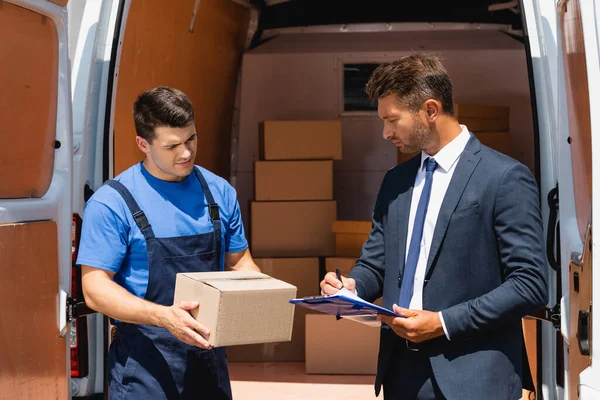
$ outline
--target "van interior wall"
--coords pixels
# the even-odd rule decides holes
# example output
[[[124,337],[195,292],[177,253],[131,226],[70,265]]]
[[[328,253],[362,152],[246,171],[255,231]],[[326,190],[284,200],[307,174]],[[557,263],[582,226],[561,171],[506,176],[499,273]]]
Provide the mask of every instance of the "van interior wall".
[[[137,148],[132,113],[132,106],[137,96],[146,89],[164,85],[180,89],[188,95],[195,109],[195,124],[198,135],[197,163],[226,178],[229,176],[230,142],[236,84],[250,16],[248,8],[230,1],[216,0],[182,0],[175,2],[156,0],[146,0],[131,2],[126,24],[120,63],[114,110],[114,176],[143,159],[143,153]],[[194,8],[198,2],[199,6],[193,25],[192,18]]]
[[[0,369],[0,398],[17,400],[34,399],[68,399],[69,383],[67,377],[67,355],[65,339],[59,338],[57,325],[58,315],[57,289],[59,284],[58,247],[57,227],[55,221],[42,221],[33,223],[0,225],[0,273],[5,279],[3,287],[0,291],[0,328],[0,352],[1,356]]]
[[[2,124],[0,128],[0,136],[5,144],[0,149],[0,198],[42,198],[46,193],[52,180],[55,146],[58,81],[58,35],[56,27],[52,19],[21,7],[8,3],[0,4],[0,47],[0,117]]]
[[[249,218],[249,201],[253,199],[253,162],[259,159],[259,122],[263,120],[317,120],[340,119],[342,123],[342,160],[334,161],[334,198],[337,202],[338,219],[359,220],[370,220],[378,189],[384,174],[397,163],[396,147],[382,138],[382,123],[374,112],[369,115],[343,114],[343,91],[342,72],[344,63],[368,63],[394,60],[413,51],[421,51],[440,55],[453,81],[455,102],[510,106],[510,135],[514,156],[533,171],[535,158],[533,126],[525,50],[521,43],[498,31],[465,31],[445,31],[374,33],[283,34],[246,53],[243,60],[240,113],[239,149],[235,183],[247,233]]]

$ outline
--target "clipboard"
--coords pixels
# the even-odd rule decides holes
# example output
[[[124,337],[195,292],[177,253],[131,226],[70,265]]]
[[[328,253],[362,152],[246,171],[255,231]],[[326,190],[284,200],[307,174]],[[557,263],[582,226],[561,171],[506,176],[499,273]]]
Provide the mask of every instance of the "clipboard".
[[[350,319],[368,325],[378,327],[382,323],[375,318],[380,314],[396,317],[403,317],[393,311],[366,301],[357,296],[353,293],[344,288],[334,295],[319,296],[291,299],[290,303],[324,313],[336,316],[338,319],[343,318]]]

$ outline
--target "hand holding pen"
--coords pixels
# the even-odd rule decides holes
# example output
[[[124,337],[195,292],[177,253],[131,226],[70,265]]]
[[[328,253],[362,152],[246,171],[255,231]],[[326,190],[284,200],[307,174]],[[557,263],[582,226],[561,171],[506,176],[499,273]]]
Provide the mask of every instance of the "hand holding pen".
[[[354,279],[341,276],[339,269],[334,272],[328,272],[323,279],[320,284],[321,290],[321,295],[332,295],[338,292],[340,289],[345,288],[350,291],[354,293],[356,292],[356,283]]]

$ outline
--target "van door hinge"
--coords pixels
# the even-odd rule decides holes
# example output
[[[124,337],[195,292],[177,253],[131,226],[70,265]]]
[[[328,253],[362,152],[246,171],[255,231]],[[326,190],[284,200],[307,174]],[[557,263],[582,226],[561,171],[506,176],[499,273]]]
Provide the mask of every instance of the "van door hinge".
[[[557,304],[551,308],[547,307],[542,308],[524,317],[530,319],[537,319],[543,321],[552,323],[552,324],[557,331],[560,331],[561,325],[561,311],[560,304]]]
[[[66,309],[67,321],[68,323],[72,322],[74,319],[86,316],[97,312],[87,306],[85,302],[81,301],[68,297],[67,300],[67,311]]]

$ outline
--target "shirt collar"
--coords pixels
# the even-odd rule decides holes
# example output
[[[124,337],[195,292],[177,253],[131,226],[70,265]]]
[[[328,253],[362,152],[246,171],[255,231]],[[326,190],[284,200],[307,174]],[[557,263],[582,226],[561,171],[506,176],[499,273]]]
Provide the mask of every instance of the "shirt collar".
[[[467,143],[470,138],[470,133],[466,126],[460,125],[462,129],[461,133],[439,151],[433,158],[437,162],[438,166],[444,170],[444,172],[448,172],[460,156],[465,148]],[[421,166],[423,169],[425,159],[432,157],[423,150],[421,153]]]

